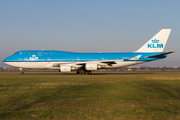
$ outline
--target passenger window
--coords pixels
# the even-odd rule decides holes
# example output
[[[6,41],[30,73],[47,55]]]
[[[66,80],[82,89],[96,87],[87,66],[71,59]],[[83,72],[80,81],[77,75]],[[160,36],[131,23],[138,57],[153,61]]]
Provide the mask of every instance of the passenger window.
[[[41,54],[48,55],[53,53],[43,53]]]
[[[28,55],[35,55],[39,53],[37,53],[25,53]]]

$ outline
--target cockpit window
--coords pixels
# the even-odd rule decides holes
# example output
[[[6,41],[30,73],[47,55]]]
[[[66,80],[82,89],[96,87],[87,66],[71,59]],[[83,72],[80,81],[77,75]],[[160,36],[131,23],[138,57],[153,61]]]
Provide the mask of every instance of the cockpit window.
[[[18,52],[13,53],[16,54],[18,54]]]

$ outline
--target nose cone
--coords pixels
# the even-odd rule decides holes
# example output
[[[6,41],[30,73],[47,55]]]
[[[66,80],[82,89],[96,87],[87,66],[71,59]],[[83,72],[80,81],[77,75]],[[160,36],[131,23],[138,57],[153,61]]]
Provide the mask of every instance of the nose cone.
[[[3,60],[4,64],[6,62],[12,62],[16,60],[17,59],[17,55],[16,57],[14,54],[8,57]]]
[[[3,61],[3,63],[4,63],[8,65],[8,61],[7,63],[8,59],[6,57]]]
[[[10,56],[6,58],[2,61],[5,63],[5,64],[11,66],[15,67],[14,64],[14,63],[13,59],[14,61],[13,56]]]
[[[3,60],[4,64],[6,62],[8,62],[8,57]]]
[[[12,56],[10,56],[6,58],[3,60],[4,63],[11,66],[12,61],[13,63],[12,59],[13,61]]]

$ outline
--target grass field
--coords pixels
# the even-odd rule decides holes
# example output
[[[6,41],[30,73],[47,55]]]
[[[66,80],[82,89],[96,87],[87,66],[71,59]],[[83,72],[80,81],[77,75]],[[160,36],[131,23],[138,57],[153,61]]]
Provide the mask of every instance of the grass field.
[[[97,72],[92,75],[77,75],[74,73],[64,74],[56,72],[25,72],[25,75],[18,75],[18,72],[0,72],[0,119],[58,119],[62,120],[64,119],[69,120],[74,119],[81,120],[90,119],[94,120],[98,119],[102,120],[137,119],[146,119],[150,120],[158,119],[169,120],[180,119],[180,71],[144,71],[128,72],[122,71],[124,72]]]

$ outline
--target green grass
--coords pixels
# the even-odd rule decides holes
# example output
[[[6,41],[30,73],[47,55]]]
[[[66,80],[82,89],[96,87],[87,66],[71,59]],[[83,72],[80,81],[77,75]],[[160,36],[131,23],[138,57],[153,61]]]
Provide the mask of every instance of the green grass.
[[[0,72],[0,119],[64,119],[68,120],[75,119],[81,120],[90,119],[95,119],[107,120],[111,119],[115,120],[122,119],[149,119],[147,120],[156,119],[170,119],[168,120],[180,119],[180,71],[144,71],[128,72],[122,71],[124,72],[97,72],[92,75],[76,75],[73,73],[64,74],[56,72],[25,72],[25,75],[18,75],[18,72]]]

